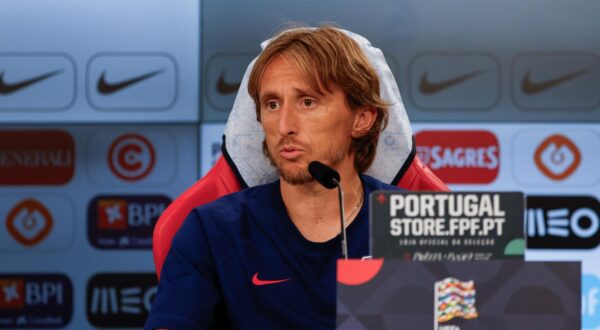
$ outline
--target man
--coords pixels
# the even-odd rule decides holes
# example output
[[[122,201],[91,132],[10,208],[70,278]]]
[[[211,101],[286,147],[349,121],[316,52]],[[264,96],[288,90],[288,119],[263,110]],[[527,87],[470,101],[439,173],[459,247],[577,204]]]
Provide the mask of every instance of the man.
[[[190,214],[176,235],[164,265],[158,291],[145,328],[192,329],[218,328],[265,329],[318,329],[335,327],[336,260],[340,257],[340,222],[336,191],[326,189],[312,179],[306,168],[314,159],[330,166],[340,173],[344,194],[349,258],[359,258],[369,255],[369,231],[367,198],[373,190],[396,189],[363,174],[373,161],[379,135],[387,120],[387,104],[379,96],[379,82],[377,74],[356,42],[342,31],[329,27],[316,29],[301,28],[285,31],[272,40],[256,60],[248,81],[248,90],[256,106],[256,114],[265,134],[262,150],[279,172],[280,181],[247,189],[198,208]]]

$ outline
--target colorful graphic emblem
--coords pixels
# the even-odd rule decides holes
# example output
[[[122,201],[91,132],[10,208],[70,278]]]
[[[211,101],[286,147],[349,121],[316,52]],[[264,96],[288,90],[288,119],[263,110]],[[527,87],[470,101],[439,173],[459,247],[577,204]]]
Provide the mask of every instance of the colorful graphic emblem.
[[[446,327],[439,327],[439,323],[444,323],[449,321],[456,317],[460,317],[466,319],[475,319],[478,315],[475,305],[475,295],[476,293],[473,281],[467,281],[463,282],[453,277],[449,277],[435,283],[435,306],[434,310],[435,314],[435,330],[442,329]]]

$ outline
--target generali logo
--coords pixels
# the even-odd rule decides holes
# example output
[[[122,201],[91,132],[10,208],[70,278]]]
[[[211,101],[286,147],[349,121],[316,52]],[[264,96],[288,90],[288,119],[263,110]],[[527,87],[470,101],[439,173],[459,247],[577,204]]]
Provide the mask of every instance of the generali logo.
[[[557,181],[563,180],[573,174],[578,167],[581,161],[581,154],[578,148],[571,140],[564,136],[559,134],[555,134],[547,138],[536,148],[534,158],[535,163],[539,170],[547,177],[552,180]]]
[[[66,131],[0,131],[0,185],[58,185],[65,184],[70,181],[74,174],[75,156],[75,150],[73,138]]]
[[[155,153],[153,145],[142,135],[134,133],[128,133],[120,136],[111,144],[108,155],[108,163],[113,174],[122,179],[128,181],[136,181],[144,178],[150,173],[154,166],[155,162]]]
[[[33,246],[39,243],[48,235],[52,228],[53,224],[52,216],[46,207],[38,201],[31,199],[27,199],[17,204],[9,213],[6,219],[6,226],[8,231],[14,239],[23,245],[28,247]]]
[[[443,182],[454,184],[485,184],[493,182],[498,175],[500,163],[500,150],[498,141],[495,135],[488,131],[422,131],[415,135],[418,156]]]

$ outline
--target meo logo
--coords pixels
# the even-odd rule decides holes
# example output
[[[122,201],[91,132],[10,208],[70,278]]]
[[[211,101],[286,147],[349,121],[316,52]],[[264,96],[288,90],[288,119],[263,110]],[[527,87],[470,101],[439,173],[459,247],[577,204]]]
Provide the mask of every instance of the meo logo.
[[[527,199],[526,224],[527,245],[529,249],[595,249],[600,243],[600,202],[593,196],[569,196],[565,195],[545,196],[529,196]]]
[[[86,292],[86,313],[89,322],[96,327],[107,328],[105,327],[116,328],[131,327],[142,328],[147,318],[153,301],[157,291],[157,280],[155,275],[150,273],[105,273],[95,275],[88,281]]]
[[[129,133],[118,137],[110,146],[108,154],[108,160],[109,166],[113,174],[122,179],[128,181],[135,181],[145,178],[152,170],[155,163],[155,153],[153,145],[147,139],[141,135],[133,133]]]

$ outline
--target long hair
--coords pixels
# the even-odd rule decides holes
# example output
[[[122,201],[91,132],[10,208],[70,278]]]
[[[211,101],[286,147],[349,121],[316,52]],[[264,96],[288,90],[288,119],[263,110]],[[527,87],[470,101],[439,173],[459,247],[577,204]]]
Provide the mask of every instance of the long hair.
[[[259,96],[261,78],[269,64],[278,56],[282,56],[295,65],[313,90],[323,93],[323,88],[330,93],[329,84],[333,83],[342,88],[350,106],[354,110],[365,107],[376,108],[377,116],[372,128],[364,135],[353,139],[350,148],[354,155],[354,166],[359,173],[365,172],[373,162],[380,133],[387,126],[388,112],[388,105],[380,97],[379,79],[375,70],[356,42],[349,36],[332,26],[323,26],[315,29],[309,28],[295,28],[283,31],[275,37],[258,57],[250,74],[248,85],[248,91],[256,105],[256,115],[259,123],[261,106]]]

